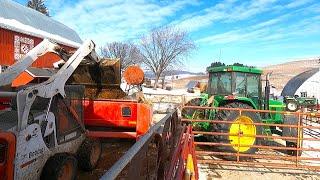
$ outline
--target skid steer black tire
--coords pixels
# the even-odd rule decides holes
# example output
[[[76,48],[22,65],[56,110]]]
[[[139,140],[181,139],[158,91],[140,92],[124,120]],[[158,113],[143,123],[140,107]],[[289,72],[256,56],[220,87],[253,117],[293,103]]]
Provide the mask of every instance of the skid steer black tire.
[[[83,142],[78,151],[77,156],[79,168],[85,171],[90,171],[94,169],[97,165],[101,155],[102,150],[101,143],[99,140],[94,139],[90,139],[88,138]]]
[[[235,110],[236,111],[230,110],[219,110],[217,113],[217,118],[218,120],[229,121],[234,121],[240,116],[239,111]],[[225,133],[229,133],[231,125],[231,124],[224,123],[226,124],[218,123],[213,123],[212,127],[212,131],[214,132]],[[247,104],[240,102],[234,102],[226,104],[222,107],[227,108],[233,108],[252,109],[252,107]],[[262,122],[259,114],[254,112],[246,112],[244,111],[240,114],[250,118],[253,122],[254,123],[260,123]],[[222,143],[230,144],[229,136],[227,135],[214,135],[211,140],[215,142]],[[237,152],[238,151],[231,146],[219,145],[215,148],[222,152],[237,153]],[[244,152],[239,152],[242,154],[254,154],[258,149],[254,147],[250,147],[249,149]],[[256,135],[261,135],[262,133],[262,127],[260,126],[255,125],[256,131]],[[235,160],[237,156],[226,156],[226,155],[222,157],[222,158],[230,160]],[[252,145],[260,145],[261,139],[255,137],[254,142]],[[240,156],[240,159],[249,159],[243,156]]]
[[[283,136],[288,137],[298,137],[298,136],[302,139],[299,141],[300,145],[299,145],[301,148],[303,141],[303,131],[301,128],[299,132],[297,127],[283,127],[282,134]],[[299,118],[297,116],[293,115],[286,114],[285,116],[284,114],[284,124],[289,125],[298,125]],[[291,147],[296,148],[298,147],[297,140],[287,140],[286,143],[286,147]],[[300,156],[302,155],[302,151],[300,150],[287,150],[288,155],[295,156]]]
[[[49,158],[49,159],[46,163],[42,171],[40,179],[43,180],[57,180],[61,179],[68,180],[73,180],[76,178],[77,170],[77,160],[74,156],[66,154],[59,154]]]

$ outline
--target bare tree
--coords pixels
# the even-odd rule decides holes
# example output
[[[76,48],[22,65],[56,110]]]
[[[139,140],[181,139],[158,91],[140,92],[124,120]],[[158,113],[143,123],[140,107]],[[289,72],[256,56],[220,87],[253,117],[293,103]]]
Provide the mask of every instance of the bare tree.
[[[155,77],[155,81],[154,88],[156,88],[158,83],[159,79],[164,71],[169,69],[170,67],[182,65],[184,59],[195,47],[194,42],[189,38],[187,33],[176,29],[171,27],[163,27],[156,29],[152,30],[149,34],[141,38],[141,47],[140,49],[143,63],[154,73]]]
[[[105,47],[101,48],[101,53],[103,57],[114,58],[119,58],[120,60],[121,66],[121,70],[123,70],[127,68],[129,66],[135,64],[139,64],[137,63],[141,62],[141,57],[140,52],[136,45],[135,45],[131,43],[113,42],[105,45]]]
[[[29,0],[27,4],[28,7],[36,10],[37,11],[38,11],[48,16],[49,16],[49,12],[47,8],[44,3],[44,0]]]

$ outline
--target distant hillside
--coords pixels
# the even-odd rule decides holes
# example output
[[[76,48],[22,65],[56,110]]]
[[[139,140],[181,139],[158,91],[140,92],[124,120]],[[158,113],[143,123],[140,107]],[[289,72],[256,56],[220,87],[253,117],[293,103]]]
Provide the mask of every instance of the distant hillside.
[[[183,78],[176,80],[173,81],[173,87],[176,88],[186,88],[186,85],[191,81],[198,81],[207,82],[208,80],[208,75],[194,75],[196,76],[192,76]]]
[[[264,70],[264,74],[262,78],[265,79],[265,74],[271,72],[272,72],[270,79],[271,84],[275,86],[277,91],[280,93],[288,81],[293,77],[305,71],[309,70],[313,68],[320,68],[319,59],[309,59],[305,60],[298,60],[280,64],[267,66],[260,68]],[[172,71],[177,74],[176,75],[182,74],[186,74],[195,75],[193,76],[192,76],[173,81],[175,89],[176,88],[185,88],[186,84],[190,81],[194,80],[199,81],[207,81],[208,77],[209,76],[203,73],[193,73],[186,71]],[[150,76],[146,76],[149,77],[153,77],[152,73],[147,71],[146,74],[150,73]]]
[[[275,86],[277,90],[282,91],[283,88],[290,79],[295,76],[305,71],[309,70],[313,68],[320,68],[319,59],[309,59],[307,60],[303,60],[293,61],[281,64],[267,66],[262,68],[264,70],[264,74],[271,72],[272,72],[270,79],[271,84]]]
[[[313,68],[320,67],[319,60],[317,59],[313,59],[309,60],[301,60],[295,61],[279,64],[262,67],[264,74],[261,79],[265,79],[265,75],[270,72],[272,72],[272,74],[270,78],[270,83],[274,86],[275,86],[277,91],[280,93],[288,81],[293,77],[305,71],[309,70]],[[183,88],[189,81],[194,80],[198,81],[199,80],[203,80],[208,78],[208,76],[204,75],[201,75],[192,77],[186,78],[184,78],[175,82],[177,84],[176,87]]]

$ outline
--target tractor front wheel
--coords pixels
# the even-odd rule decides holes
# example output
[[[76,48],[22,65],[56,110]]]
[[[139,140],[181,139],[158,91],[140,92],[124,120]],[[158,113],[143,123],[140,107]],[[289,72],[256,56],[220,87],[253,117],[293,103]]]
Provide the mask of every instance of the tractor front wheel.
[[[286,110],[292,112],[296,112],[298,110],[299,106],[297,102],[295,101],[290,100],[292,101],[287,101],[286,104]]]
[[[297,138],[293,140],[287,140],[286,143],[286,147],[295,148],[301,148],[303,144],[303,130],[302,128],[298,128],[299,123],[299,119],[298,117],[294,115],[293,115],[288,114],[284,115],[284,124],[289,125],[295,125],[298,127],[284,127],[282,132],[283,136],[288,137],[293,137]],[[289,155],[296,156],[300,156],[302,155],[302,151],[297,149],[293,150],[294,149],[288,149],[287,151]]]
[[[183,118],[194,119],[202,119],[204,118],[205,110],[203,109],[188,108],[184,108],[182,111],[182,116]],[[200,98],[197,98],[193,99],[186,103],[185,106],[201,106],[201,103],[202,99]]]
[[[217,147],[220,151],[225,152],[237,153],[237,152],[245,154],[252,154],[256,152],[257,148],[251,146],[259,144],[259,140],[256,137],[256,135],[260,135],[262,132],[262,126],[257,126],[253,123],[261,123],[260,115],[254,112],[250,112],[242,111],[240,115],[239,110],[219,110],[216,117],[220,120],[226,121],[226,123],[214,123],[212,129],[214,132],[225,133],[229,135],[214,135],[214,141],[225,144],[226,145],[221,145]],[[238,102],[233,102],[225,105],[224,108],[231,108],[252,109],[252,107],[244,103]],[[235,156],[224,156],[223,158],[232,160],[236,158]],[[241,160],[245,158],[240,156]]]
[[[295,156],[300,156],[302,155],[302,151],[300,150],[287,150],[288,155]],[[286,147],[293,148],[298,148],[298,144],[294,142],[286,141]]]

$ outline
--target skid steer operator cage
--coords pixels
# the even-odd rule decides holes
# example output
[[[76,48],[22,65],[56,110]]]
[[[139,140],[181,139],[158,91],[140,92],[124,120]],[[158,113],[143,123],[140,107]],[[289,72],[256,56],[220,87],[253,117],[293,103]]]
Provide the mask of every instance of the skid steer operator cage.
[[[215,164],[231,166],[234,165],[239,165],[264,168],[265,167],[291,169],[303,169],[320,170],[320,124],[316,117],[320,116],[314,113],[290,112],[283,112],[263,110],[232,108],[221,108],[193,106],[185,106],[181,109],[194,113],[193,119],[182,118],[182,122],[190,123],[194,126],[192,133],[195,137],[196,153],[199,164]],[[267,124],[261,121],[259,122],[252,119],[252,117],[264,117],[267,113],[280,115],[284,117],[290,116],[298,120],[293,123],[290,120],[284,119],[284,124]],[[235,114],[233,120],[225,118],[225,119],[218,118],[222,111],[225,113]],[[213,113],[218,114],[212,119],[208,119],[208,113]],[[211,131],[203,131],[201,126],[205,126]],[[248,115],[253,113],[254,116]]]
[[[84,90],[84,86],[76,85],[65,85],[66,98],[62,98],[60,95],[56,95],[53,101],[50,109],[55,115],[56,119],[57,131],[57,135],[58,143],[68,142],[69,141],[76,138],[81,135],[82,127],[83,129],[83,110]]]
[[[57,127],[57,131],[58,143],[66,142],[75,138],[81,134],[77,132],[71,139],[65,138],[66,135],[77,131],[81,131],[81,127],[83,126],[83,110],[84,90],[84,86],[78,85],[66,85],[64,89],[65,89],[66,97],[64,98],[59,94],[55,95],[52,99],[48,98],[45,98],[37,96],[30,109],[28,121],[28,124],[37,123],[34,119],[39,113],[48,112],[48,110],[54,114]],[[17,108],[17,97],[12,95],[11,99],[11,103],[8,102],[7,108],[10,109],[5,109],[6,113],[2,114],[14,114],[16,118],[7,119],[8,121],[18,123]],[[29,86],[25,86],[20,88],[21,89],[28,87]]]

